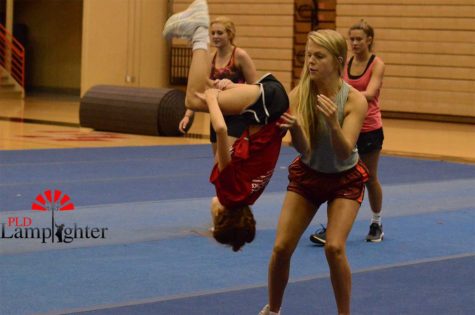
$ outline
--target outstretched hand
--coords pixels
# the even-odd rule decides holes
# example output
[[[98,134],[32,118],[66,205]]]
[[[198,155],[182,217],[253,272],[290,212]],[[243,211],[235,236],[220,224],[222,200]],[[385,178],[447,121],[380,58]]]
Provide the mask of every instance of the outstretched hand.
[[[297,126],[298,126],[298,124],[296,116],[292,115],[287,112],[285,112],[280,118],[282,122],[277,122],[277,125],[281,128],[287,130],[289,130]]]

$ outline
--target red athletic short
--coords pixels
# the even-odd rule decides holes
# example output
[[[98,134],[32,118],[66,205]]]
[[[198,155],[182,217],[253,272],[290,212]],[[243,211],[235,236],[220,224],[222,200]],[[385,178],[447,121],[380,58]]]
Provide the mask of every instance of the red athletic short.
[[[361,204],[363,200],[365,188],[365,182],[367,182],[369,177],[367,168],[361,160],[352,168],[343,172],[330,174],[318,172],[312,169],[303,163],[298,156],[289,167],[289,184],[286,190],[294,192],[304,197],[311,202],[319,206],[324,202],[331,201],[337,198],[342,198],[354,200]]]

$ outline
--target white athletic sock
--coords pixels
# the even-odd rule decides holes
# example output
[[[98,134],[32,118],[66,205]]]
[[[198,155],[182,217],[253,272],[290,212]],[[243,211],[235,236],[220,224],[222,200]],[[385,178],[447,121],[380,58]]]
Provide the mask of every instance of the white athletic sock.
[[[371,223],[376,223],[381,226],[382,222],[381,216],[382,214],[381,212],[377,213],[375,213],[373,212]]]
[[[200,26],[195,31],[192,38],[192,50],[202,49],[207,50],[208,50],[209,41],[209,32],[208,28],[207,28]]]

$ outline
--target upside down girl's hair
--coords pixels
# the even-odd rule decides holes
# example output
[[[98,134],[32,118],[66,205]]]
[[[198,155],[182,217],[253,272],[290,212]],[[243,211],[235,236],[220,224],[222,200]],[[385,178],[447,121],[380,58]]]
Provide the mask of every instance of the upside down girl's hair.
[[[243,206],[243,207],[231,209],[227,209],[218,215],[215,219],[213,232],[213,236],[217,242],[231,246],[236,253],[245,243],[250,243],[254,240],[256,231],[255,227],[256,223],[251,210],[249,206]]]

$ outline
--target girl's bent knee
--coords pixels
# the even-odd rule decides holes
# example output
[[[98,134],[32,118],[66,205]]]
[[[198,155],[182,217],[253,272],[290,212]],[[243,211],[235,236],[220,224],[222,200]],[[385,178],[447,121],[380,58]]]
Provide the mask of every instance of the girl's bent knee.
[[[290,260],[291,256],[292,256],[293,250],[290,248],[285,246],[279,245],[275,245],[273,249],[273,253],[272,255],[275,260],[279,261],[283,261]]]
[[[325,245],[325,253],[327,256],[328,257],[338,257],[343,255],[345,250],[345,248],[344,244],[335,243],[331,243],[327,242]]]

